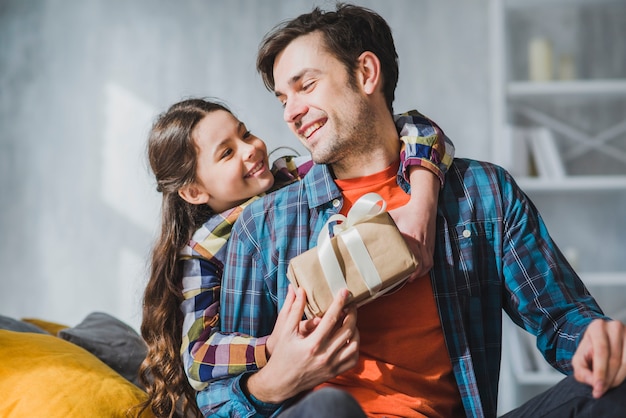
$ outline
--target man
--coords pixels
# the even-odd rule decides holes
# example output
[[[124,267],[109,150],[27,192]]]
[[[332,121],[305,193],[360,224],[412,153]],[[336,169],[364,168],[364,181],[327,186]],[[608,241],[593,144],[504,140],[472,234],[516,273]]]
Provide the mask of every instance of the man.
[[[366,9],[347,5],[327,14],[317,9],[276,28],[262,43],[256,64],[266,84],[284,106],[284,120],[317,162],[305,179],[249,206],[234,227],[229,246],[229,262],[225,269],[222,298],[222,331],[264,336],[273,330],[277,338],[268,363],[260,371],[214,382],[197,397],[203,413],[230,416],[362,416],[361,408],[367,415],[448,417],[452,416],[495,416],[500,362],[502,308],[518,324],[538,336],[538,346],[553,367],[573,375],[511,416],[571,416],[576,411],[591,411],[598,416],[622,416],[626,410],[626,333],[624,324],[606,318],[548,234],[534,206],[505,171],[494,165],[463,159],[455,159],[439,197],[436,245],[432,273],[405,285],[401,289],[356,309],[349,304],[349,295],[341,291],[322,320],[301,322],[305,295],[289,290],[286,272],[289,259],[315,246],[318,234],[331,214],[346,213],[353,202],[367,192],[378,192],[392,210],[408,200],[409,185],[398,175],[399,141],[391,112],[398,75],[397,57],[389,27],[381,17]],[[318,408],[329,406],[330,415]]]

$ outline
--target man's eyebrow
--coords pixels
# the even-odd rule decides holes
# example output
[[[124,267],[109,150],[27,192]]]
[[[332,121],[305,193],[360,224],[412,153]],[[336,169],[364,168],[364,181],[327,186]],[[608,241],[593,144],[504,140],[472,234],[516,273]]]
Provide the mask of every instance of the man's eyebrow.
[[[293,85],[299,81],[308,73],[317,74],[321,73],[321,71],[313,68],[304,68],[298,73],[291,77],[288,81],[288,86],[292,86]],[[279,97],[283,95],[283,93],[277,90],[273,90],[276,97]]]

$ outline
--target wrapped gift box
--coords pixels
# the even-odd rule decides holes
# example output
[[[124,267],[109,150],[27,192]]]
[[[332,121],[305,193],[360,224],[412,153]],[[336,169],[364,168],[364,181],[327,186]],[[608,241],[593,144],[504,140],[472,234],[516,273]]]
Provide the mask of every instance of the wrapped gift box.
[[[382,200],[378,195],[371,194],[364,196],[368,202],[364,211],[362,199],[356,202],[347,217],[336,215],[329,220],[321,232],[318,241],[318,246],[307,251],[292,259],[288,267],[287,276],[294,286],[304,288],[307,296],[307,304],[305,311],[308,318],[323,315],[340,289],[347,287],[353,295],[352,301],[360,306],[387,292],[403,282],[414,272],[418,264],[414,255],[410,250],[390,215],[382,207],[371,203]],[[331,226],[339,220],[344,222],[334,227],[334,236],[330,237]]]

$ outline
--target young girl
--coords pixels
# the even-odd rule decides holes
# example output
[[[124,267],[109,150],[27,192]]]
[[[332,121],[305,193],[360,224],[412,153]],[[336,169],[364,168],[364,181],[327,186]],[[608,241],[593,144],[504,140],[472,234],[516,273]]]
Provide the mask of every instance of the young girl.
[[[301,178],[312,164],[308,159],[285,157],[276,162],[271,171],[265,143],[254,135],[222,104],[201,99],[189,99],[175,104],[157,119],[149,135],[148,156],[157,184],[157,190],[162,193],[162,222],[160,235],[152,251],[150,278],[144,293],[142,334],[148,346],[148,354],[139,371],[149,396],[143,408],[150,408],[157,417],[202,416],[195,403],[195,392],[205,388],[209,380],[263,367],[272,352],[271,336],[257,338],[234,334],[218,333],[220,288],[227,242],[233,224],[245,206],[269,191]],[[454,147],[435,124],[417,112],[413,111],[395,118],[404,145],[402,153],[403,173],[413,181],[415,172],[426,171],[409,167],[421,166],[434,173],[425,181],[437,183],[435,188],[417,187],[408,205],[416,205],[424,214],[422,225],[413,225],[414,220],[401,218],[400,211],[394,217],[401,229],[422,230],[434,227],[437,194],[445,172],[451,163]]]

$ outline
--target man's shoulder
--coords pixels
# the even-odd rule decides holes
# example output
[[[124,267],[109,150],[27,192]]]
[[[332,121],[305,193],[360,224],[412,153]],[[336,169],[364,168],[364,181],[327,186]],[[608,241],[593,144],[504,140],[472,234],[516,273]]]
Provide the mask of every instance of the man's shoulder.
[[[302,200],[302,195],[307,196],[303,191],[306,187],[304,179],[285,186],[277,190],[271,192],[263,196],[259,199],[253,202],[244,209],[239,219],[240,223],[248,223],[252,220],[258,224],[262,224],[275,217],[282,212],[293,206],[295,201]]]
[[[326,166],[314,164],[307,169],[307,174],[300,180],[296,181],[276,190],[269,192],[265,195],[258,202],[254,202],[248,209],[248,214],[255,213],[264,213],[288,210],[294,210],[295,206],[302,207],[302,205],[308,206],[309,199],[315,205],[334,198],[337,190]]]
[[[446,181],[441,196],[442,205],[453,207],[460,202],[470,202],[470,206],[474,208],[481,207],[483,211],[488,207],[500,206],[505,202],[516,202],[524,198],[524,194],[508,171],[499,165],[491,162],[465,158],[455,158],[446,176]]]
[[[455,167],[468,169],[487,170],[496,171],[503,170],[503,168],[497,164],[487,161],[469,158],[454,157],[452,165],[453,164]]]
[[[300,195],[306,188],[306,179],[301,179],[303,180],[296,181],[281,188],[270,192],[265,195],[258,201],[253,203],[252,205],[251,211],[267,211],[280,210],[285,205],[287,205],[297,199],[296,196]]]
[[[467,181],[471,179],[481,179],[484,181],[494,181],[492,182],[510,181],[510,175],[504,168],[497,164],[491,162],[467,158],[454,158],[453,162],[448,173],[446,181],[450,180],[452,182]]]

